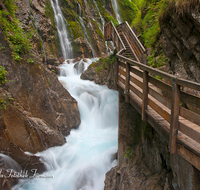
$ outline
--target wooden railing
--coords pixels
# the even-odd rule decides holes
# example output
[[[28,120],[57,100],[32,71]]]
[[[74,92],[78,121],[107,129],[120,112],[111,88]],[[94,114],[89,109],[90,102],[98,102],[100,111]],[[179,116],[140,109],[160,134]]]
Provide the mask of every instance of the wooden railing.
[[[132,50],[133,48],[136,59],[138,62],[142,62],[143,60],[144,52],[146,51],[145,49],[139,40],[136,36],[134,32],[132,30],[127,21],[125,21],[125,22],[117,26],[116,28],[119,33],[122,32],[123,32],[123,33],[126,37],[131,48]]]
[[[122,41],[121,36],[120,38],[119,34],[114,25],[113,22],[109,22],[104,28],[104,37],[105,41],[113,41],[114,45],[115,46],[117,51],[121,53],[121,52],[126,50],[126,48],[123,42]]]
[[[200,98],[197,94],[200,94],[200,84],[198,83],[179,78],[154,68],[150,67],[139,62],[123,56],[119,48],[117,55],[116,56],[117,60],[116,62],[117,66],[117,71],[116,82],[118,86],[118,90],[125,96],[125,100],[133,105],[138,112],[141,113],[143,121],[148,121],[155,129],[169,144],[169,149],[171,154],[177,153],[184,158],[198,169],[200,170],[200,115],[192,110],[198,110],[200,107]],[[195,91],[197,95],[193,95],[181,90],[186,87],[193,91]],[[114,27],[114,25],[109,23],[105,26],[105,31],[117,31],[117,29],[112,29],[106,30],[108,26]],[[165,83],[161,80],[156,79],[154,76],[158,76],[164,79],[168,82]],[[189,105],[193,109],[189,110],[181,105]],[[124,50],[124,45],[119,46]],[[117,39],[112,36],[109,39]],[[122,42],[119,38],[116,40]],[[114,34],[117,35],[120,39],[120,35]]]

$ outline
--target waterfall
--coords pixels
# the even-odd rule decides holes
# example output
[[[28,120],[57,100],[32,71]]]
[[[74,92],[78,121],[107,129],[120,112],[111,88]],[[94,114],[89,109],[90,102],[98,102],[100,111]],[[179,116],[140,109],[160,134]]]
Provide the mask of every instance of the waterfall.
[[[79,16],[79,18],[83,32],[85,38],[88,44],[92,51],[93,57],[96,57],[96,54],[92,46],[89,41],[89,37],[87,33],[87,31],[85,27],[84,22],[81,16]]]
[[[114,9],[117,20],[120,25],[122,22],[123,22],[121,17],[120,14],[117,2],[117,0],[112,0],[113,9]]]
[[[78,1],[78,14],[81,18],[82,14],[81,7]]]
[[[104,34],[104,29],[105,21],[102,15],[101,14],[97,4],[95,0],[93,0],[93,1],[98,12],[101,20],[102,26],[102,30],[100,26],[99,27],[102,33]],[[97,21],[97,23],[98,23],[98,22]]]
[[[81,124],[77,130],[71,130],[70,135],[66,137],[67,143],[62,146],[50,148],[36,155],[41,157],[41,158],[46,164],[48,171],[31,179],[25,180],[20,180],[19,184],[12,189],[15,190],[31,190],[35,189],[40,190],[95,190],[103,190],[104,186],[105,173],[112,167],[114,167],[117,163],[113,155],[117,152],[118,122],[118,92],[109,89],[105,86],[100,86],[90,81],[81,80],[79,72],[75,69],[77,64],[84,64],[83,68],[87,68],[95,59],[87,59],[86,63],[85,59],[77,63],[73,63],[71,59],[69,63],[64,64],[60,67],[68,76],[60,76],[59,79],[64,86],[77,101],[81,119]]]
[[[54,12],[55,20],[56,25],[59,36],[60,41],[61,45],[61,48],[64,59],[68,59],[73,57],[73,53],[71,43],[69,40],[68,34],[66,28],[65,22],[66,22],[64,18],[58,2],[58,0],[50,0],[51,4],[52,7]]]

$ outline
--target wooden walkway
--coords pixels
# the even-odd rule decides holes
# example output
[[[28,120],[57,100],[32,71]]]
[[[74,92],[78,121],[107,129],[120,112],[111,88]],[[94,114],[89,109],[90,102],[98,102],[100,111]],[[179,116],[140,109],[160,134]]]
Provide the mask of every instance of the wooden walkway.
[[[130,103],[142,116],[142,120],[149,122],[154,129],[169,143],[169,150],[171,154],[177,153],[189,162],[199,170],[200,170],[200,115],[191,110],[196,110],[200,109],[200,84],[198,83],[185,80],[148,66],[144,64],[144,55],[145,49],[140,42],[130,27],[127,22],[125,22],[115,27],[113,23],[109,22],[104,29],[105,41],[113,41],[117,51],[115,64],[117,64],[116,78],[116,82],[118,86],[118,89],[125,97],[126,102]],[[197,94],[197,96],[188,93],[182,90],[186,87]],[[165,83],[155,78],[154,76],[158,76],[168,82]],[[186,105],[192,109],[187,109],[181,105]]]

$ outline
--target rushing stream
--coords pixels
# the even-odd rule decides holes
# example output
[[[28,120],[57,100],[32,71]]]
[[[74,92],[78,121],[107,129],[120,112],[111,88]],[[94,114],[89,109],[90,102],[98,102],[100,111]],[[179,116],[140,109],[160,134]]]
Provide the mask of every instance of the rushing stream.
[[[37,178],[30,179],[23,181],[23,180],[13,189],[18,190],[86,190],[103,190],[104,184],[105,174],[111,167],[116,165],[117,161],[115,160],[113,155],[117,152],[118,108],[118,94],[115,90],[110,90],[105,86],[96,85],[94,82],[81,80],[80,74],[84,64],[85,69],[93,61],[87,58],[87,63],[82,60],[79,65],[77,70],[74,69],[74,63],[66,63],[62,65],[62,75],[59,79],[70,93],[77,101],[79,110],[81,117],[81,124],[77,130],[72,130],[69,136],[66,137],[67,143],[63,146],[51,148],[43,152],[35,154],[41,156],[46,165],[48,171]]]

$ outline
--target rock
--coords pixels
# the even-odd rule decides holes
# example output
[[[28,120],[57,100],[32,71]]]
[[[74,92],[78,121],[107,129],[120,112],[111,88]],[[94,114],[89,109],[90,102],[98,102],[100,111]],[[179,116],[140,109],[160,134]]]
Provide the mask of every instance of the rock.
[[[59,76],[60,74],[60,68],[58,66],[48,65],[47,64],[47,68],[53,72],[57,75]]]
[[[97,84],[103,85],[107,85],[109,89],[116,89],[115,78],[115,66],[117,65],[111,63],[107,65],[101,66],[104,64],[102,59],[99,59],[99,61],[93,63],[86,69],[88,70],[83,71],[81,75],[81,79],[86,80],[94,81]]]
[[[75,69],[77,74],[80,74],[84,71],[85,67],[84,62],[82,61],[77,62],[74,66],[74,70]]]
[[[55,58],[49,57],[46,61],[47,65],[59,66],[60,64],[60,63],[57,58]]]
[[[39,157],[32,155],[25,154],[23,150],[18,146],[13,143],[8,141],[1,137],[0,138],[0,151],[4,154],[8,156],[17,162],[24,171],[27,170],[28,172],[28,174],[32,174],[31,171],[31,169],[37,169],[37,173],[41,174],[42,173],[47,170],[46,169],[44,163],[41,162]],[[5,169],[7,169],[6,167]]]
[[[75,63],[82,60],[81,59],[80,57],[76,57],[73,61],[73,63]]]
[[[60,132],[56,130],[51,127],[41,119],[33,117],[30,117],[23,113],[20,109],[10,105],[6,109],[1,111],[1,116],[0,121],[1,127],[0,131],[1,135],[5,140],[13,142],[15,144],[20,147],[23,151],[27,151],[33,153],[44,150],[50,147],[55,146],[63,145],[66,142],[65,139]]]

